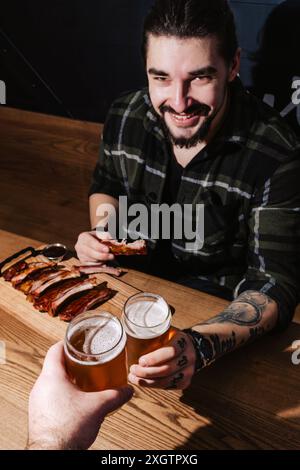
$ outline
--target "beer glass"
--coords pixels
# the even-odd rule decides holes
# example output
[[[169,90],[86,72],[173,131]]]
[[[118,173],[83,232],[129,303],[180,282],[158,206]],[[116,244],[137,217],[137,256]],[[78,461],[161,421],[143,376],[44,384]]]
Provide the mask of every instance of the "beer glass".
[[[122,315],[122,320],[127,336],[127,342],[126,346],[128,366],[136,364],[141,356],[160,348],[169,342],[174,333],[170,327],[171,323],[171,312],[169,307],[165,300],[158,295],[149,293],[139,293],[129,297],[125,304]]]
[[[121,387],[127,385],[127,376],[126,353],[125,347],[126,341],[126,334],[122,325],[118,318],[105,311],[95,312],[91,311],[80,314],[71,321],[67,329],[64,345],[66,368],[72,382],[76,384],[81,390],[88,392],[100,391],[102,390]]]

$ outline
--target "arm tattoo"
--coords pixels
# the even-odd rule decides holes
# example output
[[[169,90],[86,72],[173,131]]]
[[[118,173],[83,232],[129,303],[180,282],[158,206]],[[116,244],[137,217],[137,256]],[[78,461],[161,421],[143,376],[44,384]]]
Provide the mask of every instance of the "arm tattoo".
[[[236,348],[236,336],[234,331],[232,331],[232,334],[230,338],[224,339],[220,341],[219,335],[215,334],[214,335],[210,335],[210,338],[213,344],[215,352],[215,358],[216,358]]]
[[[177,343],[181,351],[184,351],[185,348],[187,343],[186,344],[186,339],[183,337],[181,338],[177,341]]]
[[[244,292],[221,313],[205,322],[200,325],[218,324],[227,323],[246,327],[245,334],[249,333],[248,338],[239,339],[236,332],[232,331],[225,336],[212,333],[203,334],[195,330],[191,329],[184,330],[192,338],[196,353],[196,372],[211,363],[219,357],[235,349],[243,343],[248,343],[261,336],[268,330],[268,325],[263,327],[259,325],[262,319],[264,312],[269,304],[274,303],[274,301],[264,294],[256,291],[249,291]]]
[[[248,342],[250,342],[255,339],[265,334],[265,328],[263,327],[257,326],[259,327],[251,328],[249,330],[249,337]]]
[[[198,371],[207,366],[213,362],[219,357],[235,349],[237,345],[236,336],[234,331],[232,331],[232,335],[228,338],[220,340],[219,335],[215,334],[211,335],[208,337],[194,330],[188,329],[184,331],[189,334],[193,341],[194,346],[196,351],[196,362],[195,371]]]
[[[197,371],[201,369],[211,363],[214,359],[214,351],[212,341],[206,337],[202,334],[194,330],[186,329],[187,330],[182,330],[190,336],[193,342],[194,347],[196,351],[196,361],[195,370]]]
[[[174,377],[171,381],[169,385],[166,389],[174,389],[176,388],[178,383],[184,378],[184,375],[181,371],[179,374]]]
[[[202,324],[225,323],[233,323],[242,326],[255,326],[261,321],[263,312],[264,312],[268,304],[272,302],[269,297],[262,293],[254,291],[245,291],[220,314],[210,319]]]
[[[188,359],[186,355],[184,355],[178,360],[177,365],[179,367],[183,367],[188,364]]]

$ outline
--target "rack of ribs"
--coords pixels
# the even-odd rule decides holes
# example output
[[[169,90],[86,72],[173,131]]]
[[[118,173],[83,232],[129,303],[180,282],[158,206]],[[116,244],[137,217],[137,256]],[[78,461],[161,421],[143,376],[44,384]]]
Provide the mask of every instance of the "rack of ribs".
[[[29,294],[32,289],[36,288],[40,285],[41,285],[45,282],[59,275],[59,267],[57,266],[53,266],[53,267],[42,269],[44,270],[37,271],[30,275],[22,282],[16,286],[17,289],[21,291],[25,294]]]
[[[50,316],[55,316],[62,305],[68,301],[73,300],[74,296],[78,297],[78,293],[79,294],[84,291],[89,290],[98,285],[103,283],[95,278],[88,278],[81,281],[71,287],[67,288],[63,288],[59,289],[59,293],[52,301],[48,303],[47,310]]]
[[[80,297],[71,301],[71,302],[64,306],[63,306],[58,315],[60,319],[65,321],[69,321],[81,313],[99,305],[104,302],[108,300],[113,295],[113,291],[106,287],[106,283],[105,283],[90,290]]]
[[[60,319],[68,321],[78,314],[104,302],[112,296],[113,292],[106,284],[94,277],[89,277],[90,274],[104,273],[116,276],[120,276],[122,269],[114,267],[108,266],[102,263],[75,265],[68,267],[53,262],[33,261],[22,260],[17,262],[5,270],[2,274],[5,280],[11,282],[14,288],[18,289],[27,295],[27,300],[31,301],[36,309],[47,312],[52,316],[59,314]]]
[[[11,278],[10,281],[12,283],[13,287],[16,287],[31,276],[33,276],[35,273],[49,268],[55,266],[54,262],[34,262],[30,263],[27,263],[27,266]]]
[[[14,264],[3,272],[3,278],[6,280],[4,281],[9,281],[20,272],[28,267],[28,265],[25,261],[21,260]]]

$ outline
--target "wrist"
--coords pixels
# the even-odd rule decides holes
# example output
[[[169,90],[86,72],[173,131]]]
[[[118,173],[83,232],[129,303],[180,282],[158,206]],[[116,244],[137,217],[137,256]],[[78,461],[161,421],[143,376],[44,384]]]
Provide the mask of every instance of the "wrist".
[[[25,449],[26,450],[75,450],[75,447],[70,446],[67,440],[62,438],[57,435],[53,436],[49,434],[49,435],[45,436],[41,436],[35,439],[29,436]]]
[[[214,359],[214,354],[212,346],[210,341],[202,334],[190,328],[183,330],[191,339],[196,352],[195,373],[199,372],[202,369],[210,364]]]

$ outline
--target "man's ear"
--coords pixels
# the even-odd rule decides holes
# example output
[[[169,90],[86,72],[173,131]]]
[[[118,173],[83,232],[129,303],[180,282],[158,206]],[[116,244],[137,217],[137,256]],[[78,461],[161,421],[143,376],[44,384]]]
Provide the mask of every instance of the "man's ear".
[[[237,48],[237,49],[233,59],[231,63],[229,74],[229,82],[231,82],[235,79],[238,74],[240,70],[241,51],[241,47]]]

